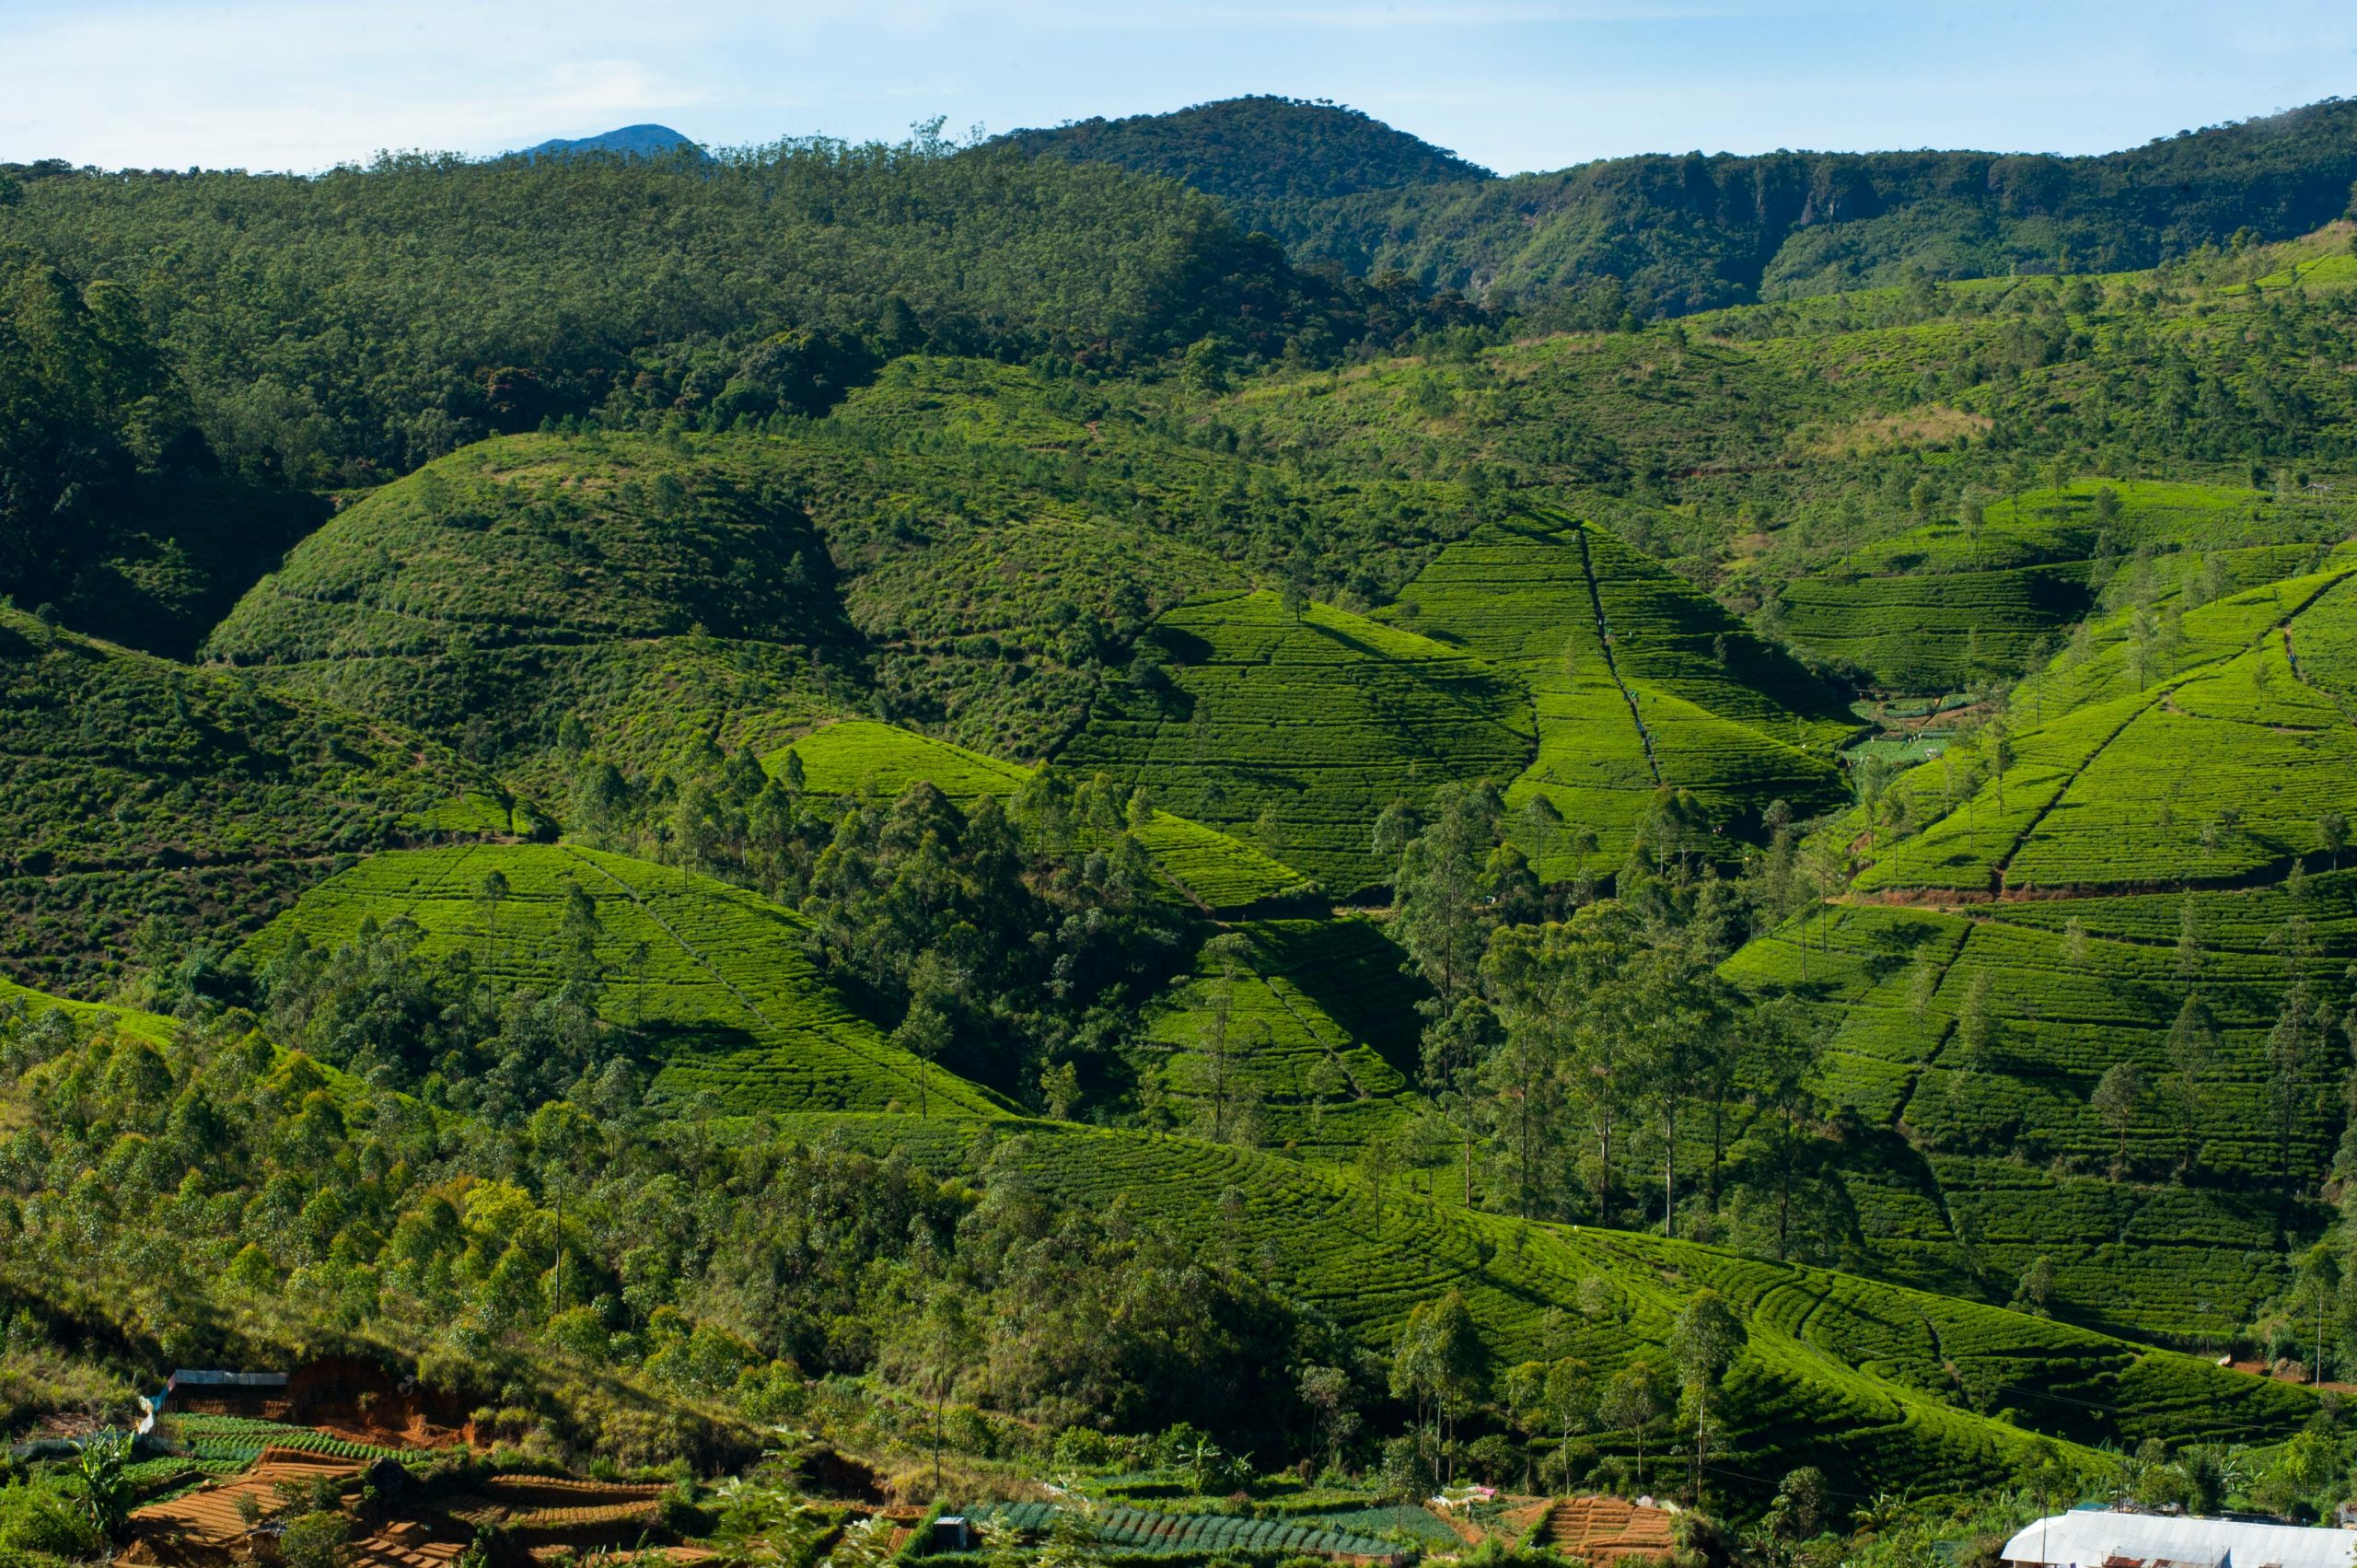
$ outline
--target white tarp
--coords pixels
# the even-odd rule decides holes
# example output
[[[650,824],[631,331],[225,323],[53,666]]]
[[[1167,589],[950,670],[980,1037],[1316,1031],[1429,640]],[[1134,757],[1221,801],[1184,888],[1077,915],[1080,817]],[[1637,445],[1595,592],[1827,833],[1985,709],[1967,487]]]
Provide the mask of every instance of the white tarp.
[[[2054,1568],[2097,1568],[2117,1558],[2157,1568],[2351,1568],[2357,1563],[2357,1531],[2208,1518],[2081,1510],[2034,1522],[2008,1541],[2002,1555],[2008,1563],[2050,1565]]]

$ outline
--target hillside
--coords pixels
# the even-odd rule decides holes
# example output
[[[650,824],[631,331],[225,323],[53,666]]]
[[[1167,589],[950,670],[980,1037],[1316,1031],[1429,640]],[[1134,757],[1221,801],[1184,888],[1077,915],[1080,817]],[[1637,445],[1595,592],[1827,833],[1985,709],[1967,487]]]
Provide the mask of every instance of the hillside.
[[[1648,1497],[1681,1568],[1976,1564],[2033,1512],[2090,1500],[2315,1521],[2357,1499],[2357,224],[2344,222],[2357,106],[2336,101],[2092,159],[1942,152],[1635,158],[1506,180],[1333,104],[1260,97],[958,145],[796,142],[707,159],[549,147],[491,162],[406,156],[316,176],[0,169],[0,1568],[211,1561],[156,1521],[232,1515],[267,1446],[408,1469],[273,1499],[290,1568],[514,1568],[558,1549],[806,1567],[923,1557],[933,1513],[1022,1524],[940,1567],[1298,1565],[1282,1553],[1545,1568],[1574,1522]],[[107,1439],[174,1367],[287,1367],[265,1425],[195,1425],[112,1462]]]
[[[1108,688],[1058,761],[1079,771],[1107,771],[1125,788],[1144,787],[1181,814],[1238,835],[1315,877],[1336,893],[1348,893],[1384,878],[1370,836],[1376,819],[1393,798],[1422,795],[1445,783],[1513,777],[1527,764],[1532,744],[1531,711],[1519,690],[1486,660],[1321,604],[1289,610],[1274,592],[1251,595],[1191,601],[1162,615],[1144,639],[1153,662],[1124,686]]]
[[[1757,839],[1764,812],[1778,800],[1805,818],[1840,801],[1843,792],[1830,749],[1856,727],[1833,693],[1701,595],[1593,526],[1490,526],[1446,550],[1405,587],[1402,607],[1416,628],[1469,647],[1520,675],[1537,701],[1538,756],[1507,789],[1507,805],[1522,809],[1515,837],[1544,879],[1608,873],[1624,864],[1637,841],[1685,854],[1719,833]],[[1670,800],[1680,800],[1675,823],[1663,815]]]
[[[1608,319],[1625,303],[1643,316],[1899,284],[1910,269],[1946,278],[2145,267],[2249,229],[2267,239],[2287,239],[2344,215],[2357,163],[2348,145],[2352,105],[2336,99],[2264,118],[2164,136],[2140,147],[2090,157],[1981,151],[1659,155],[1606,160],[1553,172],[1278,201],[1265,196],[1246,210],[1301,260],[1331,260],[1356,273],[1397,268],[1434,287],[1478,290],[1484,297],[1544,315],[1551,308]],[[1173,124],[1166,134],[1183,149],[1189,127]],[[1122,146],[1121,161],[1155,157]]]
[[[0,811],[10,826],[0,857],[0,959],[13,976],[70,996],[96,998],[142,968],[177,963],[187,943],[214,949],[261,923],[346,857],[401,843],[530,832],[538,820],[488,773],[398,728],[52,629],[28,615],[0,610]]]
[[[743,891],[703,877],[570,845],[468,846],[377,855],[315,888],[246,945],[249,958],[266,964],[297,939],[325,949],[351,942],[366,923],[412,923],[421,934],[416,951],[427,959],[463,952],[493,987],[556,989],[573,959],[563,919],[569,889],[579,887],[595,907],[594,961],[602,981],[601,1012],[647,1040],[653,1090],[677,1103],[702,1096],[733,1111],[905,1109],[948,1116],[999,1115],[993,1097],[909,1055],[849,1010],[805,954],[807,921]],[[506,880],[501,898],[487,900],[482,887],[494,870]]]
[[[1900,1484],[1925,1494],[1990,1486],[2025,1460],[2032,1432],[2076,1442],[2135,1442],[2156,1428],[2183,1433],[2186,1413],[2223,1433],[2299,1422],[2308,1407],[2301,1391],[2049,1321],[1816,1270],[1749,1260],[1703,1248],[1466,1213],[1411,1195],[1376,1200],[1358,1184],[1269,1157],[1180,1140],[1035,1125],[996,1154],[999,1170],[1019,1173],[1044,1193],[1098,1211],[1148,1202],[1207,1257],[1233,1249],[1355,1335],[1379,1344],[1398,1330],[1412,1307],[1453,1290],[1462,1297],[1497,1365],[1573,1354],[1604,1377],[1640,1361],[1660,1362],[1672,1319],[1696,1291],[1712,1288],[1740,1306],[1750,1338],[1731,1380],[1740,1425],[1723,1435],[1718,1464],[1734,1473],[1805,1456],[1846,1489]],[[900,1119],[805,1122],[877,1150],[905,1148],[939,1168],[960,1159],[959,1144]],[[1633,1434],[1598,1435],[1608,1449]]]
[[[551,785],[563,721],[578,721],[604,752],[651,772],[702,735],[726,747],[763,746],[825,695],[827,660],[856,661],[859,645],[831,591],[826,546],[767,470],[642,439],[521,436],[480,444],[364,498],[309,537],[214,631],[205,648],[211,658],[260,670],[272,684],[402,722]]]
[[[1403,187],[1488,179],[1490,172],[1360,112],[1335,104],[1257,95],[1193,106],[1169,113],[1079,121],[1047,129],[1016,131],[992,141],[1031,156],[1104,163],[1173,180],[1226,201],[1254,227],[1269,227],[1264,215],[1290,204]]]
[[[915,783],[929,784],[963,807],[985,796],[1012,801],[1037,777],[1035,771],[875,721],[849,720],[824,726],[761,760],[772,775],[785,774],[789,754],[801,768],[801,787],[817,796],[896,798]],[[1237,838],[1159,809],[1128,825],[1174,893],[1211,916],[1225,916],[1306,898],[1315,889],[1301,873]],[[1107,836],[1091,823],[1074,828],[1084,840]]]

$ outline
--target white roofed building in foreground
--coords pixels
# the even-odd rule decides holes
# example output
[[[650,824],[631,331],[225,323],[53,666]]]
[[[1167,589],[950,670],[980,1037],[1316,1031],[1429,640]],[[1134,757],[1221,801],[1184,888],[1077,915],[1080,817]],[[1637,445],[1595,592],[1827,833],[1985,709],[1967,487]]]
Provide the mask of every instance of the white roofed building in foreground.
[[[2089,1509],[2073,1511],[2032,1523],[2006,1542],[2002,1559],[2013,1568],[2357,1568],[2357,1531],[2202,1517],[2173,1516]]]

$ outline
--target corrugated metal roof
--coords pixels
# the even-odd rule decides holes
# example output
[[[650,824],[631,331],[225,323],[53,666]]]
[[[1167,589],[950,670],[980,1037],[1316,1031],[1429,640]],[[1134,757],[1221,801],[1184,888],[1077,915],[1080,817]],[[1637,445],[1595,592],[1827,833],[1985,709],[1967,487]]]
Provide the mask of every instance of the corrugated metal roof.
[[[2102,1511],[2075,1511],[2033,1523],[2008,1540],[2002,1556],[2009,1562],[2050,1564],[2058,1568],[2351,1568],[2357,1562],[2357,1531],[2185,1516],[2170,1516]]]

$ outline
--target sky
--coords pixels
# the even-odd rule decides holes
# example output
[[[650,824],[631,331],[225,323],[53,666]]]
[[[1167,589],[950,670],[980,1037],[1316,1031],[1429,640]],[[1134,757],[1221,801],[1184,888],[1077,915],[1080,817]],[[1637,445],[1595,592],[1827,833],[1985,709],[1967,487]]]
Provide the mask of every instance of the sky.
[[[1973,147],[2073,153],[2103,151],[2338,95],[2357,97],[2357,6],[2347,0],[2269,0],[2264,6],[1920,0],[1757,3],[1742,0],[701,0],[690,5],[601,0],[0,0],[0,162],[52,157],[103,167],[223,167],[313,171],[394,148],[483,154],[649,121],[712,145],[740,145],[811,134],[898,141],[914,122],[940,114],[954,134],[1158,110],[1256,91],[1342,101],[1502,172],[1561,168],[1590,158],[1648,151]]]

